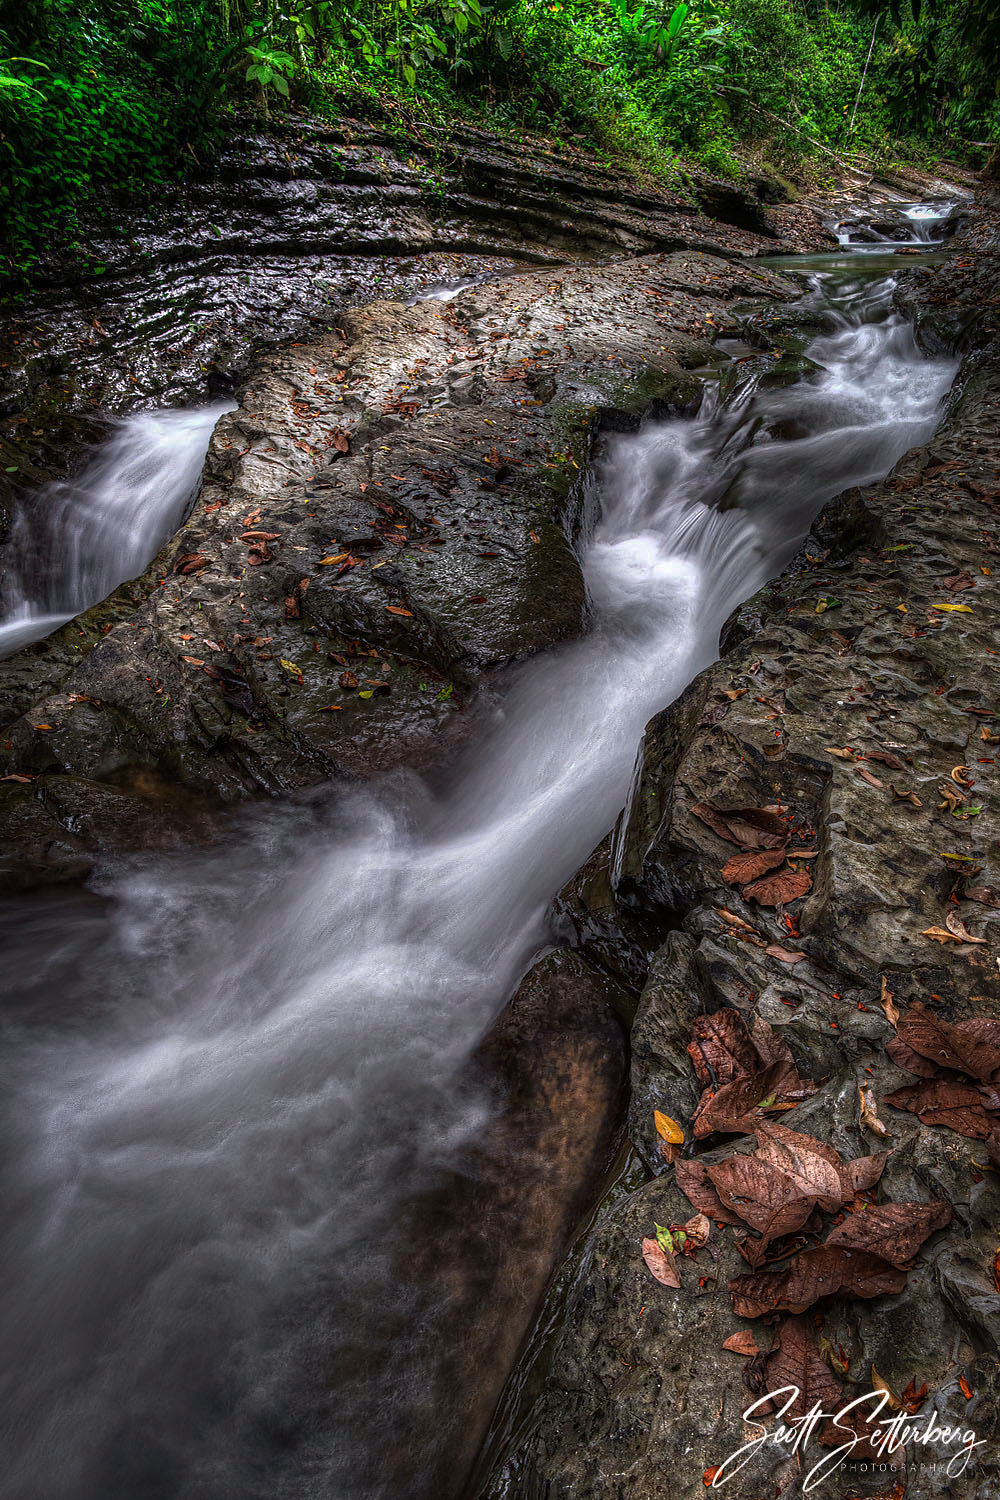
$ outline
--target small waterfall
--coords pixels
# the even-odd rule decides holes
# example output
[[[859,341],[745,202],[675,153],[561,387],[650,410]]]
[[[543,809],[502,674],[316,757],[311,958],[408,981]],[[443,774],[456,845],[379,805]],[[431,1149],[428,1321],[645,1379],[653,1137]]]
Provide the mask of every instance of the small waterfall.
[[[121,582],[138,576],[181,523],[197,493],[211,434],[220,415],[234,403],[218,403],[193,410],[142,412],[123,420],[95,459],[77,478],[53,482],[20,507],[3,553],[7,566],[0,623],[0,658],[50,634],[68,619],[106,598]]]

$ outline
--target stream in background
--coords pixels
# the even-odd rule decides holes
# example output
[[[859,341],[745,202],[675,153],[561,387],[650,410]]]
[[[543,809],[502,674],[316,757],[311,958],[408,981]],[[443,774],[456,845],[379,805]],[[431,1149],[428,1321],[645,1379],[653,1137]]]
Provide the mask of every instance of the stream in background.
[[[847,487],[877,478],[936,428],[956,362],[922,356],[909,325],[892,310],[893,278],[840,259],[829,272],[813,257],[805,305],[823,314],[831,330],[807,346],[816,373],[780,389],[748,384],[726,405],[710,383],[697,417],[655,422],[613,441],[593,483],[599,517],[581,552],[594,615],[587,637],[523,667],[444,787],[405,777],[386,789],[335,791],[321,808],[268,809],[227,849],[121,863],[92,883],[101,896],[10,903],[2,916],[10,975],[6,1005],[0,1380],[6,1422],[4,1494],[13,1500],[359,1500],[358,1473],[392,1426],[391,1391],[379,1425],[358,1428],[350,1389],[330,1399],[325,1376],[337,1351],[367,1347],[375,1309],[406,1292],[391,1285],[386,1254],[399,1208],[489,1122],[482,1099],[457,1085],[464,1064],[546,936],[546,904],[606,833],[625,801],[642,726],[714,658],[724,618],[790,558],[822,503]],[[140,547],[111,561],[107,537],[138,528],[149,545],[189,503],[214,415],[209,411],[130,418],[57,520],[62,582],[19,602],[24,624],[81,607],[86,590],[141,565]],[[173,496],[147,527],[146,504]],[[461,1410],[437,1413],[443,1431]]]

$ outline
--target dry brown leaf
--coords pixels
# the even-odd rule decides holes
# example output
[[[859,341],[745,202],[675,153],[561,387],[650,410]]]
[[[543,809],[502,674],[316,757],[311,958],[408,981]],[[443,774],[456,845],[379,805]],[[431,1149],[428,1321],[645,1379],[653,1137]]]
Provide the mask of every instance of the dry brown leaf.
[[[752,852],[735,855],[724,864],[721,872],[723,880],[728,884],[743,885],[756,880],[783,863],[786,857],[786,850],[784,846],[778,849]]]
[[[896,1026],[900,1013],[893,1001],[891,993],[889,989],[887,977],[883,975],[881,979],[881,991],[880,1000],[884,1012],[891,1025]]]
[[[868,1252],[893,1265],[902,1266],[909,1262],[930,1235],[950,1223],[953,1216],[950,1205],[939,1200],[927,1203],[893,1202],[875,1205],[867,1204],[851,1214],[828,1235],[825,1244],[829,1246],[843,1246]]]
[[[812,878],[808,871],[795,871],[788,869],[766,876],[744,887],[743,895],[755,899],[760,905],[769,906],[783,905],[800,898],[812,889]]]
[[[787,1409],[787,1418],[803,1417],[814,1405],[827,1412],[837,1411],[841,1404],[841,1385],[815,1346],[812,1333],[805,1318],[785,1318],[779,1326],[776,1343],[767,1360],[766,1388],[775,1393],[792,1386],[798,1393],[792,1405]]]
[[[698,1159],[677,1161],[675,1175],[678,1186],[698,1212],[706,1214],[713,1221],[733,1225],[742,1223],[738,1216],[725,1207],[708,1176],[707,1165]]]
[[[723,839],[749,849],[776,849],[787,841],[788,829],[779,815],[767,808],[748,808],[722,809],[706,802],[697,802],[690,811]]]
[[[873,1364],[871,1370],[871,1378],[873,1389],[881,1392],[886,1395],[888,1405],[890,1410],[901,1410],[902,1402],[895,1394],[885,1380],[879,1374]]]
[[[923,1124],[945,1126],[968,1138],[987,1140],[996,1127],[996,1117],[988,1114],[981,1091],[971,1084],[940,1079],[930,1079],[900,1089],[884,1097],[884,1103],[898,1109],[915,1113]]]
[[[947,912],[945,922],[947,930],[959,938],[961,942],[979,945],[985,945],[987,940],[975,936],[969,932],[957,911],[952,909]]]
[[[794,965],[804,960],[807,956],[804,952],[786,949],[777,944],[770,944],[764,950],[767,955],[789,965]]]
[[[642,1255],[647,1267],[656,1280],[671,1288],[679,1289],[681,1285],[680,1278],[675,1262],[675,1257],[664,1251],[656,1239],[647,1237],[642,1240]]]
[[[751,1319],[777,1311],[800,1313],[821,1299],[841,1293],[850,1297],[869,1298],[902,1291],[907,1273],[868,1253],[824,1245],[800,1252],[777,1274],[753,1272],[735,1278],[729,1283],[735,1313]]]
[[[753,1358],[761,1352],[752,1331],[748,1329],[742,1329],[727,1338],[722,1344],[722,1348],[742,1356]]]
[[[868,1128],[881,1137],[889,1136],[887,1128],[879,1116],[874,1098],[869,1088],[859,1087],[859,1115],[861,1125]]]
[[[681,1229],[687,1237],[687,1241],[696,1248],[705,1244],[710,1236],[712,1224],[705,1212],[699,1211],[682,1225]]]
[[[938,1067],[963,1073],[987,1083],[1000,1075],[1000,1020],[976,1018],[956,1023],[945,1022],[921,1004],[914,1004],[897,1027],[897,1038],[906,1046]]]
[[[942,928],[938,926],[934,926],[922,931],[921,935],[939,943],[958,942],[964,941],[955,934],[951,932],[946,928]]]

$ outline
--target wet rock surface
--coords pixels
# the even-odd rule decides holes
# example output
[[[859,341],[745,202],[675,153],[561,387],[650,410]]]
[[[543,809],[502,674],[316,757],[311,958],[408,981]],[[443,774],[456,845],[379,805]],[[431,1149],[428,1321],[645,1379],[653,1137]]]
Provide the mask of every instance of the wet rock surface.
[[[616,832],[599,927],[575,923],[580,950],[601,963],[633,963],[629,924],[657,919],[674,927],[653,957],[633,1025],[628,1135],[651,1180],[625,1195],[613,1194],[565,1278],[570,1283],[539,1395],[485,1492],[493,1499],[572,1500],[704,1495],[716,1468],[758,1432],[741,1415],[763,1393],[790,1327],[816,1350],[812,1373],[835,1407],[884,1383],[916,1422],[972,1430],[981,1446],[963,1473],[943,1468],[962,1445],[914,1442],[875,1463],[850,1462],[824,1483],[824,1493],[984,1499],[995,1491],[1000,1292],[994,1269],[997,1211],[995,1056],[970,1062],[905,1037],[993,1035],[1000,1001],[995,747],[998,742],[996,512],[1000,499],[1000,357],[996,343],[1000,237],[978,216],[972,255],[915,277],[908,293],[932,350],[960,341],[968,355],[949,412],[934,441],[906,456],[884,483],[853,492],[826,508],[794,564],[730,618],[719,661],[647,727],[630,802]],[[718,1080],[691,1041],[708,1016],[744,1027],[806,1082],[806,1097],[772,1096],[753,1117],[773,1120],[851,1161],[891,1153],[865,1204],[943,1204],[951,1219],[910,1252],[901,1289],[891,1294],[815,1298],[801,1320],[776,1311],[750,1321],[736,1314],[728,1282],[748,1269],[734,1249],[740,1215],[714,1215],[708,1242],[693,1258],[678,1254],[681,1288],[659,1284],[644,1262],[642,1244],[659,1226],[682,1226],[698,1205],[678,1187],[684,1162],[708,1168],[755,1149],[754,1119],[732,1125],[728,1138],[691,1124]],[[813,1442],[800,1461],[772,1441],[725,1488],[742,1497],[801,1494],[803,1475],[828,1452]],[[736,821],[738,809],[767,810],[786,830],[771,841]],[[753,1337],[755,1361],[722,1347],[733,1334]],[[827,1233],[818,1218],[776,1261]],[[557,904],[558,931],[585,878],[586,869]],[[960,1120],[931,1106],[929,1087],[941,1104],[981,1110]],[[684,1130],[684,1145],[668,1145],[671,1122]]]
[[[406,127],[394,120],[325,122],[291,116],[263,130],[253,119],[234,122],[215,162],[201,164],[183,185],[163,189],[152,207],[121,205],[115,232],[96,227],[87,237],[87,257],[67,265],[53,259],[40,292],[7,300],[0,351],[0,506],[15,488],[34,487],[101,435],[101,417],[142,406],[206,400],[228,390],[260,348],[327,328],[337,310],[390,295],[404,299],[442,280],[507,271],[514,265],[556,264],[686,247],[729,256],[821,247],[833,239],[808,204],[766,202],[759,185],[738,189],[694,172],[683,187],[629,178],[591,152],[520,137],[502,138],[471,127]]]
[[[714,357],[706,334],[731,318],[731,303],[793,298],[795,285],[771,271],[693,251],[583,268],[534,271],[465,291],[451,302],[379,303],[342,315],[322,338],[290,345],[255,365],[235,411],[221,418],[212,440],[202,491],[189,520],[143,575],[45,641],[0,664],[5,717],[0,754],[8,795],[20,805],[47,797],[67,775],[135,800],[140,825],[150,816],[140,790],[148,783],[215,808],[257,795],[300,793],[338,776],[363,777],[441,759],[452,736],[463,733],[472,694],[510,664],[579,634],[587,606],[572,541],[581,519],[583,469],[603,426],[635,422],[646,409],[681,410],[698,392],[689,370]],[[129,848],[135,833],[123,815],[119,844]],[[69,868],[53,836],[53,872]]]

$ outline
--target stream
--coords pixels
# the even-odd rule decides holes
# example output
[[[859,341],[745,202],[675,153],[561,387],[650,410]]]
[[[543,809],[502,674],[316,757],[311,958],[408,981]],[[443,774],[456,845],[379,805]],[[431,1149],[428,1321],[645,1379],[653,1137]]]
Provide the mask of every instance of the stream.
[[[365,1416],[365,1365],[331,1397],[326,1375],[336,1351],[364,1349],[386,1302],[406,1303],[387,1253],[400,1207],[491,1122],[483,1097],[460,1082],[463,1068],[528,964],[547,946],[546,906],[609,829],[626,800],[642,726],[714,658],[726,615],[790,560],[821,505],[844,488],[876,479],[936,429],[957,362],[924,356],[892,303],[893,275],[872,256],[797,261],[809,281],[801,303],[829,329],[806,347],[815,369],[789,385],[735,379],[728,401],[711,379],[696,417],[656,421],[612,440],[591,483],[592,521],[580,545],[593,622],[584,639],[520,668],[502,698],[483,707],[477,736],[445,781],[398,776],[386,788],[335,790],[312,806],[256,810],[224,849],[117,863],[76,894],[8,902],[0,914],[9,961],[2,1047],[5,1084],[0,1339],[8,1500],[356,1500],[377,1490],[362,1478],[393,1420],[390,1390],[374,1427]],[[8,603],[5,650],[41,635],[140,568],[189,506],[217,408],[129,418],[90,471],[58,489],[46,532],[25,532]],[[59,572],[41,574],[58,538]],[[463,1415],[437,1412],[442,1434]]]

